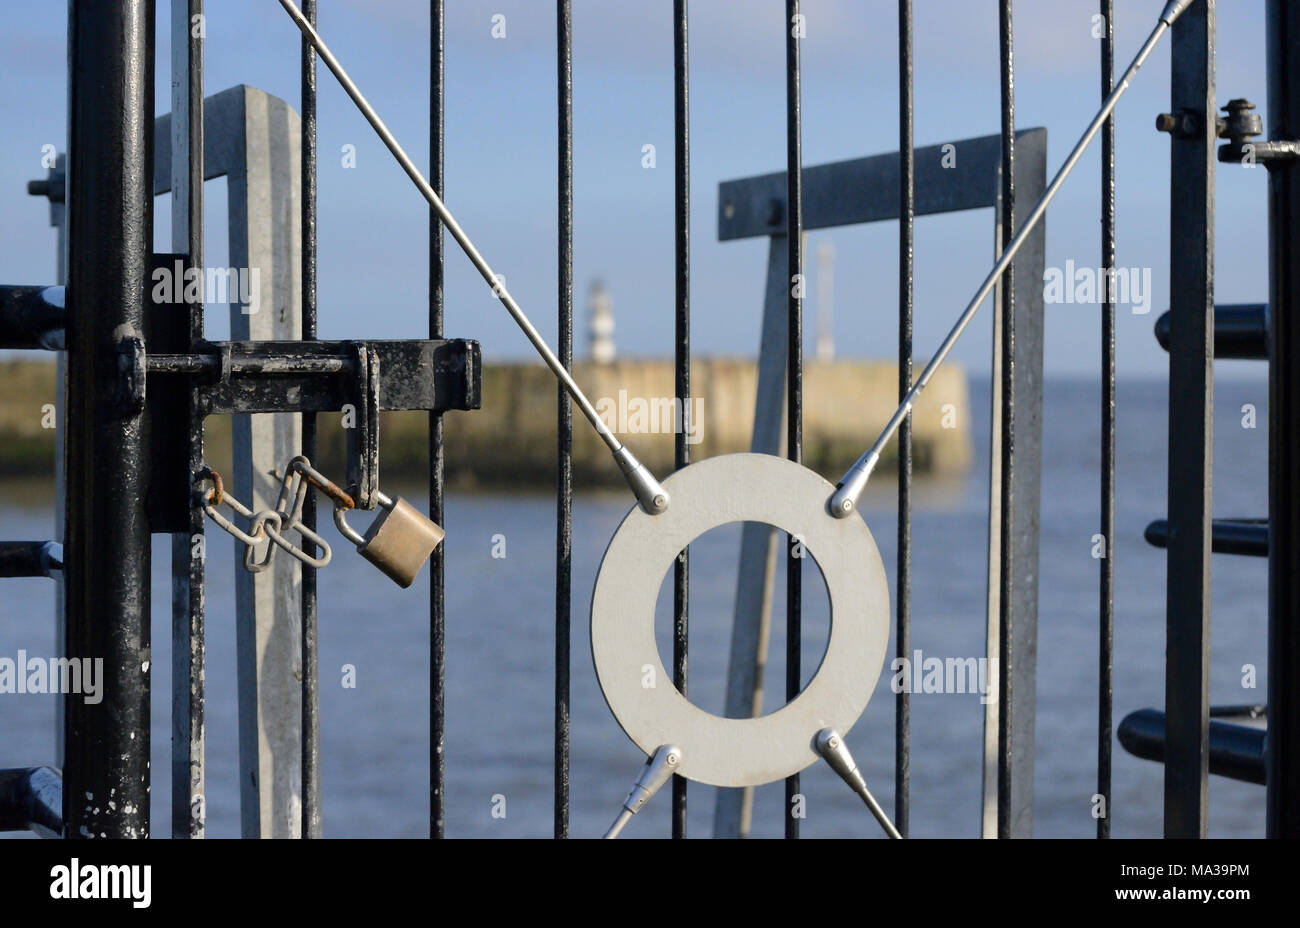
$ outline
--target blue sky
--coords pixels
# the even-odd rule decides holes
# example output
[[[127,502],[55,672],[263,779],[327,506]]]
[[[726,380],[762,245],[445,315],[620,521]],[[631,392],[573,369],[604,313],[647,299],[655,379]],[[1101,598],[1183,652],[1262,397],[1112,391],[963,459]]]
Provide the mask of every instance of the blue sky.
[[[574,0],[575,246],[578,352],[585,353],[586,285],[598,276],[612,289],[621,354],[668,357],[673,347],[673,96],[671,3]],[[553,5],[542,0],[457,0],[447,6],[447,203],[540,329],[553,341],[556,323],[555,22]],[[693,343],[698,356],[751,354],[757,349],[767,245],[765,241],[717,242],[717,184],[723,180],[784,169],[784,0],[691,0]],[[320,106],[320,326],[322,337],[424,337],[426,330],[426,205],[323,67]],[[0,280],[38,284],[53,278],[54,235],[44,203],[25,195],[25,181],[42,175],[41,147],[64,145],[66,28],[64,5],[28,1],[0,7],[0,124],[6,126],[0,152]],[[804,158],[807,166],[897,149],[896,3],[891,0],[803,0],[808,34],[803,47]],[[1169,45],[1165,40],[1121,103],[1118,115],[1118,265],[1153,269],[1152,313],[1119,312],[1118,361],[1121,375],[1161,375],[1168,363],[1150,331],[1168,302],[1168,138],[1153,130],[1154,115],[1169,108]],[[995,0],[916,0],[916,141],[920,147],[999,131]],[[321,0],[320,32],[418,163],[428,160],[428,4],[403,0]],[[1097,107],[1099,42],[1092,37],[1093,0],[1037,0],[1016,4],[1017,125],[1049,130],[1049,172],[1056,169]],[[828,239],[837,251],[834,334],[840,357],[887,357],[896,354],[896,224],[882,223],[810,234],[809,255]],[[207,93],[244,82],[296,103],[298,99],[298,33],[276,0],[208,0]],[[916,352],[923,360],[936,347],[989,268],[993,215],[982,211],[919,219],[916,234]],[[1267,297],[1266,172],[1219,166],[1217,302],[1263,302]],[[528,358],[532,349],[448,238],[447,333],[481,340],[487,359]],[[1095,148],[1084,159],[1048,214],[1048,266],[1099,264],[1098,154]],[[1219,3],[1219,100],[1247,96],[1265,109],[1264,12],[1261,0]],[[1059,375],[1094,375],[1099,365],[1099,306],[1066,304],[1047,306],[1047,371]],[[1126,66],[1163,4],[1157,0],[1117,0],[1117,58]],[[953,353],[974,372],[988,369],[991,321],[983,315]],[[208,184],[208,263],[225,263],[224,190]],[[160,5],[158,113],[168,110],[166,10]],[[1264,376],[1263,365],[1224,361],[1218,376]],[[210,313],[209,336],[229,333],[220,310]],[[806,329],[811,353],[816,292],[809,292]],[[657,147],[657,168],[641,167],[644,144]],[[167,243],[167,209],[160,203],[157,241]],[[506,39],[491,37],[493,15],[506,17]],[[356,145],[357,167],[342,167],[341,148]]]

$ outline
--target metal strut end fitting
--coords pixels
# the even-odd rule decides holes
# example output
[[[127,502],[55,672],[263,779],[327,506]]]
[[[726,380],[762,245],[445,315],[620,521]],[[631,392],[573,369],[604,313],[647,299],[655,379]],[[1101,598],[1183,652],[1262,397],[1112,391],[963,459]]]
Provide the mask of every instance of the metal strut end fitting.
[[[1170,0],[1159,18],[1167,25],[1172,26],[1174,22],[1186,9],[1190,7],[1195,0]]]
[[[862,800],[890,839],[902,839],[900,833],[871,793],[841,734],[833,728],[824,728],[818,732],[814,740],[815,749],[841,778]]]
[[[604,836],[608,839],[616,838],[626,824],[672,776],[680,765],[682,754],[680,749],[672,745],[661,745],[647,760],[629,795],[624,801],[619,815]]]
[[[878,454],[872,452],[862,459],[847,472],[828,502],[828,510],[835,518],[846,518],[855,510],[856,503],[879,459]]]
[[[635,456],[626,445],[621,445],[612,455],[644,510],[651,515],[657,515],[667,510],[670,498],[668,493],[652,474]]]
[[[866,783],[844,741],[843,737],[835,729],[826,728],[818,732],[815,744],[818,752],[841,778],[856,792],[860,794],[866,787]]]

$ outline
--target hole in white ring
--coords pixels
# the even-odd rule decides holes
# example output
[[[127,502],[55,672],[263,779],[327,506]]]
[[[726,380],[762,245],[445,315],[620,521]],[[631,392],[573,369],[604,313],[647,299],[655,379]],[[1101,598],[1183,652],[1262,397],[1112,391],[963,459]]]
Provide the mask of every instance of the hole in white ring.
[[[686,697],[696,707],[717,717],[750,717],[749,713],[726,713],[726,694],[742,535],[751,525],[775,536],[774,579],[771,592],[767,654],[761,677],[762,705],[759,717],[769,715],[786,705],[786,573],[788,534],[766,522],[731,522],[709,529],[690,543],[688,639],[688,685]],[[824,576],[811,551],[802,544],[802,616],[800,693],[808,686],[824,660],[829,643],[831,616],[829,595]],[[661,582],[655,609],[655,636],[658,654],[669,679],[663,682],[672,687],[673,661],[675,568],[670,564]]]

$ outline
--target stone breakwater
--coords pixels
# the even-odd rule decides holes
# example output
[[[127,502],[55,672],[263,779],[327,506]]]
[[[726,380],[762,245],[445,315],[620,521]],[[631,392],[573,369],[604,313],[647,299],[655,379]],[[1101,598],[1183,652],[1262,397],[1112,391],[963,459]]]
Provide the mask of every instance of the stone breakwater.
[[[625,359],[606,365],[578,362],[573,373],[601,415],[656,474],[672,471],[675,433],[684,431],[693,459],[749,450],[753,424],[757,366],[744,359],[698,358],[692,363],[692,401],[684,406],[674,399],[672,361]],[[541,363],[487,362],[483,369],[482,410],[449,413],[444,417],[447,479],[452,486],[547,488],[554,485],[557,383]],[[804,374],[804,463],[834,481],[876,436],[897,406],[897,366],[883,361],[845,360],[806,363]],[[0,476],[52,474],[54,450],[54,364],[23,360],[0,362]],[[938,372],[913,411],[914,465],[917,474],[943,476],[964,473],[971,461],[971,415],[965,371],[951,362]],[[426,415],[418,413],[384,413],[380,433],[381,478],[418,481],[427,471]],[[619,486],[622,480],[603,443],[575,408],[573,463],[575,486]],[[321,451],[317,458],[327,473],[343,474],[344,434],[338,414],[320,415]],[[229,420],[221,416],[207,419],[207,460],[219,470],[230,468]],[[889,443],[881,467],[894,468],[897,442]]]

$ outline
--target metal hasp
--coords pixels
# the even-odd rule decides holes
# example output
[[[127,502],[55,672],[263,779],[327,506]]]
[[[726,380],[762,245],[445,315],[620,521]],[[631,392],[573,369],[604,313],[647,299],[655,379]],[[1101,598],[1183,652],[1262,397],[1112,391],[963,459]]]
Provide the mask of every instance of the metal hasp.
[[[1269,837],[1300,837],[1300,573],[1296,566],[1300,561],[1300,161],[1292,159],[1269,166],[1270,303],[1271,308],[1269,388],[1269,567],[1267,795],[1266,832]],[[1267,0],[1268,127],[1270,140],[1300,140],[1300,2],[1296,0]]]
[[[1018,501],[1010,530],[1016,547],[1013,571],[1016,616],[1013,715],[1019,733],[1011,762],[1015,770],[1013,800],[1016,835],[1029,835],[1032,824],[1034,718],[1042,395],[1043,281],[1046,233],[1044,221],[1031,231],[1015,260],[1016,368],[1016,465],[1012,482]],[[788,269],[785,236],[785,172],[723,182],[719,187],[718,237],[721,242],[767,235],[770,240],[753,450],[767,454],[783,453]],[[765,663],[776,539],[770,526],[744,525],[728,676],[726,716],[745,719],[757,714],[762,692],[761,666]],[[803,227],[809,230],[900,219],[901,155],[891,153],[809,167],[803,169]],[[992,135],[950,142],[960,154],[955,167],[945,169],[945,144],[917,148],[915,154],[915,216],[924,216],[997,206],[1002,137]],[[1039,127],[1016,132],[1016,190],[1031,200],[1041,196],[1047,184],[1047,131]],[[752,792],[722,790],[715,815],[715,835],[740,836],[747,832]],[[996,474],[1002,451],[995,440],[990,452]],[[991,569],[998,566],[996,539],[991,539]],[[989,722],[996,730],[996,711]]]
[[[0,832],[30,830],[42,837],[58,838],[63,836],[62,801],[62,778],[57,770],[47,766],[0,770]]]
[[[72,0],[69,5],[69,147],[67,197],[67,333],[66,532],[66,657],[103,659],[103,700],[93,706],[79,699],[65,699],[63,822],[66,837],[148,837],[150,832],[150,530],[145,507],[149,477],[147,416],[142,408],[124,408],[116,402],[121,344],[144,338],[147,279],[152,248],[153,206],[154,3],[149,0]]]
[[[1187,117],[1196,131],[1170,134],[1170,279],[1168,501],[1169,541],[1167,555],[1166,618],[1166,734],[1164,781],[1164,830],[1166,837],[1205,837],[1207,810],[1209,687],[1211,511],[1214,329],[1214,180],[1217,128],[1215,94],[1215,0],[1192,3],[1173,25],[1171,59],[1171,112]]]
[[[383,377],[371,382],[377,411],[427,410],[440,412],[481,408],[481,351],[478,342],[464,339],[415,340],[343,341],[279,341],[203,342],[193,354],[149,354],[144,363],[151,379],[160,375],[183,374],[194,376],[201,394],[200,408],[204,415],[232,415],[253,413],[338,411],[353,401],[358,377],[357,348],[361,346],[382,365]]]
[[[1264,706],[1239,706],[1235,707],[1211,707],[1208,728],[1209,754],[1209,772],[1214,775],[1263,785],[1265,781],[1264,755],[1265,751],[1267,712]],[[1165,762],[1165,712],[1148,708],[1131,713],[1120,724],[1117,733],[1121,745],[1133,756],[1158,762]]]

